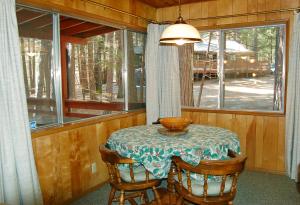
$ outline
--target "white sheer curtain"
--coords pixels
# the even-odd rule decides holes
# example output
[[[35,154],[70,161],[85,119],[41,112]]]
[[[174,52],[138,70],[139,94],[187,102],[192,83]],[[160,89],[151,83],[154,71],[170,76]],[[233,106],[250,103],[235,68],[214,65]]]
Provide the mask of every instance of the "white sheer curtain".
[[[297,181],[300,181],[298,174],[298,170],[300,167],[300,13],[295,14],[292,40],[290,44],[291,47],[290,52],[289,64],[288,75],[287,102],[286,121],[286,133],[287,167],[287,172],[289,176]]]
[[[158,117],[175,117],[181,115],[180,92],[179,67],[178,52],[178,48],[175,46],[163,46],[159,44],[159,40],[161,35],[163,31],[168,25],[149,24],[147,32],[147,40],[145,61],[146,75],[146,98],[147,124],[150,124],[158,119]]]
[[[0,0],[0,43],[1,47],[0,52],[0,136],[0,203],[4,203],[10,205],[31,205],[42,204],[42,199],[34,160],[31,141],[31,136],[29,128],[28,117],[22,67],[17,24],[15,6],[15,0]]]

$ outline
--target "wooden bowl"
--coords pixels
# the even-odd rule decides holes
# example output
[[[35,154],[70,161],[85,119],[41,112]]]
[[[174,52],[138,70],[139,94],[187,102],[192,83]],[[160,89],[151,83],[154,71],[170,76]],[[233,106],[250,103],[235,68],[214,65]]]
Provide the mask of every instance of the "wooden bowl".
[[[162,125],[167,129],[170,131],[183,131],[190,123],[191,125],[191,120],[187,119],[188,118],[176,117],[168,117],[166,118],[162,118],[159,120]]]

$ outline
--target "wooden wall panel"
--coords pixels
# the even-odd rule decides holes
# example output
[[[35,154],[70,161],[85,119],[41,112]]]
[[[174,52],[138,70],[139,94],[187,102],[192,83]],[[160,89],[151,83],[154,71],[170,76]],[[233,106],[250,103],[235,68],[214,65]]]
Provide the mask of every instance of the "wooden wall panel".
[[[128,114],[122,114],[117,116],[76,123],[59,128],[54,128],[37,132],[32,134],[32,140],[37,168],[45,205],[62,204],[75,198],[102,184],[108,180],[108,174],[106,166],[101,159],[98,149],[99,145],[105,143],[110,134],[118,129],[132,126],[145,124],[145,113],[145,111]],[[91,167],[92,163],[96,163],[97,169],[96,173],[91,173]]]
[[[118,12],[112,10],[86,1],[80,0],[50,0],[46,1],[36,0],[17,0],[17,3],[28,5],[52,11],[59,12],[65,15],[69,15],[87,20],[91,20],[100,23],[107,23],[118,26],[126,26],[133,29],[145,30],[147,26],[147,22],[143,20]],[[98,1],[94,1],[113,8],[114,8],[136,15],[149,19],[156,20],[156,9],[144,3],[134,0],[124,0],[120,1],[108,0],[102,0]]]
[[[190,23],[199,28],[205,30],[205,27],[211,29],[217,26],[218,27],[231,24],[251,22],[266,21],[274,21],[291,19],[293,12],[280,12],[268,14],[252,14],[250,15],[249,13],[261,12],[275,10],[290,8],[295,8],[300,6],[299,0],[216,0],[214,1],[202,2],[187,4],[186,3],[185,7],[189,6],[188,13],[185,13],[185,17],[186,19],[190,18],[189,24]],[[167,7],[157,9],[157,21],[175,21],[178,7]],[[202,20],[196,18],[201,18],[221,16],[229,16],[237,14],[248,14],[244,16],[223,18]]]
[[[182,112],[182,116],[189,118],[196,124],[200,124],[220,127],[228,129],[234,132],[239,136],[241,147],[241,151],[248,156],[246,167],[252,170],[258,170],[275,173],[285,173],[285,116],[269,116],[250,114],[240,114],[216,113],[187,109]]]

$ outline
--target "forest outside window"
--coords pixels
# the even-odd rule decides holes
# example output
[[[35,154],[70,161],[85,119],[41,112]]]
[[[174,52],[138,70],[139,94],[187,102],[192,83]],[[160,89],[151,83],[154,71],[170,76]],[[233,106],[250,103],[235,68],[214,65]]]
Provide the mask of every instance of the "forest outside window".
[[[183,106],[191,106],[200,108],[211,109],[243,110],[260,111],[268,111],[283,112],[284,108],[285,72],[285,24],[278,24],[276,25],[260,26],[201,32],[201,36],[203,41],[194,45],[192,68],[192,81],[183,81],[181,88],[189,87],[183,84],[189,83],[193,85],[192,99],[188,103],[182,103]],[[182,92],[182,99],[187,98],[187,92]],[[181,72],[184,77],[184,72]]]
[[[98,29],[98,32],[86,32],[77,34],[76,39],[65,37],[67,54],[67,85],[68,89],[66,95],[64,112],[66,116],[79,118],[90,117],[97,115],[109,114],[119,112],[125,110],[130,110],[145,107],[145,83],[144,56],[145,34],[131,31],[117,30],[117,29],[105,26],[105,28]],[[64,34],[64,30],[61,26],[61,33]],[[81,38],[79,42],[77,41],[79,37]],[[86,36],[92,34],[94,36]],[[62,58],[62,63],[65,61]]]
[[[39,11],[17,6],[16,10],[20,40],[21,51],[23,66],[24,81],[25,85],[28,108],[29,119],[32,123],[31,125],[33,128],[49,124],[57,123],[58,114],[57,111],[56,95],[54,83],[54,65],[53,44],[54,40],[53,35],[53,15],[47,12]]]
[[[145,82],[144,55],[146,34],[124,30],[47,12],[21,6],[17,6],[16,10],[17,14],[23,65],[24,80],[25,84],[29,117],[32,129],[53,124],[59,124],[94,116],[110,114],[145,107]]]

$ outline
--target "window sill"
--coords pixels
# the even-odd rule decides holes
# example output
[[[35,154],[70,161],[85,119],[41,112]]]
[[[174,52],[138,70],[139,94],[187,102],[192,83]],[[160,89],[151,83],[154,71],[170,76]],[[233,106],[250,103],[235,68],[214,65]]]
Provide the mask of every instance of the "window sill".
[[[208,109],[189,107],[182,107],[182,111],[185,112],[185,111],[190,112],[197,112],[212,113],[229,114],[249,115],[260,116],[269,116],[280,117],[284,117],[285,115],[285,113],[284,112],[280,112],[270,111],[269,112],[263,111],[254,111],[236,110],[226,110],[224,109],[220,110]]]
[[[137,110],[128,111],[122,111],[119,113],[112,114],[83,119],[66,123],[62,124],[56,124],[43,127],[31,131],[32,138],[36,138],[47,135],[53,134],[67,130],[73,129],[94,124],[111,120],[118,119],[134,115],[141,113],[145,113],[145,109],[141,109]]]

